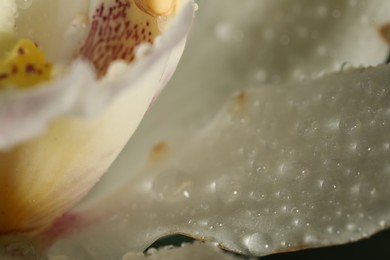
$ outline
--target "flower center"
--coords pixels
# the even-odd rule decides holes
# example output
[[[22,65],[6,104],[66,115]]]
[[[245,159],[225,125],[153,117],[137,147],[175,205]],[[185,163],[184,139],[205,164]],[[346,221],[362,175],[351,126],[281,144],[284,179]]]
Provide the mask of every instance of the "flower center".
[[[0,35],[0,89],[9,86],[16,86],[25,88],[37,85],[39,83],[47,81],[51,79],[53,66],[46,61],[44,53],[41,51],[35,43],[28,39],[18,39],[12,35],[7,33]]]

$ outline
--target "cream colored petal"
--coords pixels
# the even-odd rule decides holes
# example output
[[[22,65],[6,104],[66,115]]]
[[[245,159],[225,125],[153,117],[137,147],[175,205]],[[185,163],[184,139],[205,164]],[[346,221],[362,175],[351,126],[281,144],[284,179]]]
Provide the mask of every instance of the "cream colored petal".
[[[120,256],[128,250],[141,251],[159,237],[174,233],[184,233],[199,238],[217,242],[231,250],[250,255],[263,255],[284,251],[346,243],[367,237],[390,226],[390,196],[388,185],[390,175],[389,102],[390,98],[389,79],[390,65],[383,65],[376,68],[348,70],[319,79],[290,84],[280,88],[265,85],[242,92],[229,99],[216,116],[196,135],[183,143],[176,143],[163,140],[151,150],[143,166],[132,173],[136,176],[109,197],[74,212],[87,227],[73,232],[56,243],[53,249],[64,253],[73,248],[87,248],[94,259]],[[104,241],[116,241],[105,248]]]

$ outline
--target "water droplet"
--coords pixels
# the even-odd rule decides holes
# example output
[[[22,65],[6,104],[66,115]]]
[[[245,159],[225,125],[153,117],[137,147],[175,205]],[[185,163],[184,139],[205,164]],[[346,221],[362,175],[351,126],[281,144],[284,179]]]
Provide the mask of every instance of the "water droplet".
[[[266,194],[262,192],[256,190],[256,191],[249,192],[251,193],[249,194],[250,196],[253,200],[258,202],[265,201],[266,197]]]
[[[374,149],[373,145],[371,145],[368,141],[364,140],[363,140],[356,144],[356,151],[358,154],[359,155],[363,157],[367,156],[372,153]]]
[[[236,42],[242,40],[243,36],[243,33],[232,25],[231,23],[227,22],[219,22],[215,28],[215,34],[218,39],[224,42],[229,43],[236,41]]]
[[[155,195],[156,199],[163,201],[170,202],[175,202],[183,200],[189,198],[192,192],[193,188],[193,184],[191,176],[183,172],[173,170],[175,171],[165,171],[158,174],[154,180],[152,185],[152,189]]]
[[[320,128],[318,121],[309,119],[305,120],[304,120],[298,123],[297,132],[298,134],[304,136],[302,137],[308,138],[312,137],[317,133]]]
[[[193,8],[194,6],[194,10],[195,12],[199,10],[199,5],[196,3],[194,3]]]
[[[351,188],[351,192],[354,196],[355,195],[359,194],[361,189],[361,185],[359,184],[355,184],[357,185],[353,185]]]
[[[274,247],[272,238],[267,234],[263,233],[254,233],[244,238],[244,243],[248,249],[249,252],[254,255],[258,256],[267,254],[272,252]]]
[[[347,230],[352,231],[356,229],[356,225],[352,223],[348,223],[346,226]]]
[[[361,122],[357,119],[353,117],[346,117],[348,118],[343,118],[341,119],[339,124],[339,128],[342,132],[346,134],[350,134],[355,132],[360,128],[361,124]]]
[[[300,219],[295,218],[295,219],[292,220],[292,222],[295,227],[297,227],[301,226],[302,223],[301,223]]]
[[[267,173],[269,170],[270,164],[269,162],[265,160],[261,160],[257,158],[253,161],[251,172],[256,175],[258,175],[267,174]]]
[[[318,15],[323,17],[323,16],[327,15],[328,11],[328,7],[324,5],[322,5],[318,7],[317,11]]]
[[[304,238],[304,243],[307,245],[313,245],[318,243],[319,241],[317,237],[313,235],[305,235]]]
[[[153,248],[149,248],[146,253],[147,256],[151,256],[157,254],[158,250],[157,249],[152,247]]]
[[[326,228],[326,232],[330,234],[333,234],[334,232],[334,227],[330,226]]]
[[[230,203],[237,200],[241,195],[242,191],[242,186],[240,182],[239,178],[232,176],[223,176],[223,177],[219,179],[216,183],[216,188],[215,186],[217,196],[222,202],[226,203]]]
[[[266,71],[262,69],[259,69],[255,70],[252,76],[253,80],[258,83],[262,83],[265,82],[268,76]]]
[[[335,102],[336,102],[338,98],[337,97],[337,93],[331,88],[325,88],[323,92],[321,94],[321,100],[325,105],[329,106],[333,106]]]
[[[385,228],[386,226],[386,221],[384,220],[380,220],[378,223],[381,228]]]
[[[17,8],[22,9],[26,9],[30,8],[32,4],[32,0],[15,0],[15,1]]]
[[[310,170],[308,166],[305,163],[297,161],[288,161],[281,164],[280,170],[281,174],[287,177],[293,178],[296,179],[300,179],[308,176],[310,172]]]
[[[323,188],[324,186],[325,180],[321,179],[317,180],[317,183],[319,188]]]

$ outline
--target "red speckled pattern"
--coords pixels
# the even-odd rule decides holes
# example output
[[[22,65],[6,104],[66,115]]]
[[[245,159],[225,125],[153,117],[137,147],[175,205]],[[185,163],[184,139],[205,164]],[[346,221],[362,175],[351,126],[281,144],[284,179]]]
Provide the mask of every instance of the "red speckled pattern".
[[[82,57],[91,62],[95,67],[99,77],[103,76],[106,72],[111,62],[120,59],[129,62],[133,61],[135,57],[135,47],[142,43],[152,43],[158,34],[160,33],[155,18],[139,9],[133,1],[127,0],[116,0],[114,1],[101,3],[92,16],[92,21],[90,31],[84,43],[80,49],[77,56]]]

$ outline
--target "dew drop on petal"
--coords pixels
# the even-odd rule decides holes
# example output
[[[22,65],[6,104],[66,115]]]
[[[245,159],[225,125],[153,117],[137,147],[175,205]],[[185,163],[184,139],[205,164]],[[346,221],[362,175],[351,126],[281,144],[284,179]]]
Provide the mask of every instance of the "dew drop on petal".
[[[274,247],[272,238],[267,234],[263,233],[255,233],[245,237],[243,241],[247,248],[250,253],[254,255],[264,255],[269,253],[273,251],[273,247]]]
[[[177,170],[173,172],[169,171],[164,171],[157,175],[154,180],[152,186],[153,191],[156,199],[167,202],[176,202],[184,200],[190,197],[192,192],[193,184],[191,177],[187,174],[183,172]]]
[[[76,16],[75,16],[71,22],[71,23],[65,32],[65,36],[67,37],[72,35],[80,31],[80,30],[84,30],[86,29],[88,24],[90,23],[89,18],[87,14],[80,14]]]
[[[341,118],[339,125],[340,130],[344,133],[349,134],[356,132],[360,127],[361,126],[361,122],[357,119],[352,117]]]
[[[319,240],[317,236],[308,234],[304,236],[303,239],[304,243],[307,245],[315,245],[319,243]]]
[[[384,220],[380,220],[378,223],[381,228],[387,227],[386,226],[386,221]]]
[[[228,22],[221,22],[216,25],[215,30],[215,34],[218,40],[222,42],[230,43],[235,42],[242,40],[243,36],[243,33],[238,29],[234,27],[234,25]]]
[[[217,197],[224,203],[230,203],[236,201],[241,195],[242,191],[242,187],[240,182],[237,178],[230,176],[222,176],[216,183],[216,188],[215,186]]]

